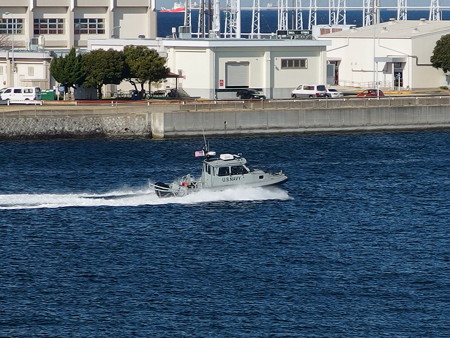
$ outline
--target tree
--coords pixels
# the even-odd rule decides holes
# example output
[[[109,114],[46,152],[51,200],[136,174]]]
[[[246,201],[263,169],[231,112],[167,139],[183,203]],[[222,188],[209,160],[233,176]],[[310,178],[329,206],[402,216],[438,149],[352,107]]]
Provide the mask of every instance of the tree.
[[[75,88],[75,86],[81,86],[85,79],[85,73],[82,66],[82,56],[76,54],[75,48],[72,48],[69,54],[52,59],[50,66],[50,74],[54,77],[56,81],[63,85],[67,94],[69,87]]]
[[[136,82],[141,83],[138,75],[140,66],[142,62],[148,54],[149,48],[142,46],[137,46],[129,45],[125,46],[123,51],[124,53],[126,66],[125,75],[125,79],[133,85],[136,90],[138,90]],[[144,79],[144,84],[146,81]]]
[[[85,80],[83,84],[84,87],[95,87],[97,91],[99,100],[102,98],[102,87],[106,84],[119,84],[125,77],[125,60],[124,53],[110,49],[107,51],[100,49],[99,50],[95,50],[83,55],[83,69],[86,74]]]
[[[450,71],[450,33],[441,37],[437,42],[430,60],[433,67],[438,69],[442,69],[445,73]]]
[[[158,53],[154,50],[152,50],[152,54],[153,54],[151,58],[152,62],[151,61],[150,75],[148,79],[149,82],[157,82],[162,80],[163,79],[167,78],[167,77],[169,73],[169,68],[165,67],[166,62],[166,58],[160,57]]]
[[[144,92],[144,86],[146,82],[157,82],[167,77],[169,70],[165,65],[166,63],[166,58],[160,56],[156,50],[148,48],[144,46],[134,46],[130,45],[124,47],[125,62],[127,63],[126,71],[127,69],[126,78],[137,90],[136,81],[141,85],[140,91]]]

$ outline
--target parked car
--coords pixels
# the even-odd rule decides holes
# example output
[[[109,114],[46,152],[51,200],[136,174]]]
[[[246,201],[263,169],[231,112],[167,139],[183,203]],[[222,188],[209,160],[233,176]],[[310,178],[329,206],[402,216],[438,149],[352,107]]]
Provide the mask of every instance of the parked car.
[[[381,97],[385,96],[383,92],[381,90],[373,89],[367,89],[357,95],[357,97]],[[377,96],[377,92],[378,90],[378,94]]]
[[[325,97],[327,96],[327,90],[325,86],[326,85],[300,85],[290,93],[292,98],[306,97],[310,98]]]
[[[20,101],[37,100],[41,100],[41,89],[38,87],[10,87],[12,88],[7,88],[0,94],[0,98],[3,100],[15,100]]]
[[[326,88],[327,92],[326,96],[332,98],[341,98],[343,97],[343,93],[336,90],[337,89],[331,88]]]
[[[250,89],[243,89],[237,91],[236,96],[240,98],[241,99],[266,99],[266,96],[259,91],[258,90]]]

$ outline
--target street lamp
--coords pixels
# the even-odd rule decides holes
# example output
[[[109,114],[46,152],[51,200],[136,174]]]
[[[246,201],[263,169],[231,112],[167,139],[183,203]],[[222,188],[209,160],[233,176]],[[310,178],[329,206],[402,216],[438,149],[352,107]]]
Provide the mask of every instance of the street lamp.
[[[122,27],[120,26],[114,26],[111,30],[111,38],[115,38],[114,31],[115,29],[119,29]]]
[[[14,74],[16,71],[15,67],[14,50],[14,38],[16,27],[15,23],[15,19],[12,13],[8,12],[5,12],[6,15],[11,15],[12,21],[12,39],[11,43],[12,55],[12,66],[13,74],[11,83],[13,87],[14,85]],[[8,23],[7,26],[8,28]]]
[[[376,94],[377,98],[379,98],[379,94],[380,88],[379,90],[378,71],[378,62],[376,58],[376,26],[379,22],[379,0],[372,0],[372,14],[373,36],[373,53],[374,71],[373,75],[374,87],[376,90],[377,96]]]

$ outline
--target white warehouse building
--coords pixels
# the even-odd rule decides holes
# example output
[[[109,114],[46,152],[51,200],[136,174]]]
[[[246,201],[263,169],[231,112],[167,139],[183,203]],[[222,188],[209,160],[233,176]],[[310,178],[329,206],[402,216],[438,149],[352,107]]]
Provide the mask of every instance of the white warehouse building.
[[[406,20],[399,21],[391,19],[390,21],[372,26],[360,27],[319,36],[321,40],[332,41],[327,51],[327,59],[329,64],[335,68],[332,80],[327,83],[353,87],[379,87],[387,89],[407,88],[411,89],[424,88],[435,88],[449,85],[449,79],[442,70],[433,68],[430,61],[436,43],[443,35],[450,34],[450,21]]]
[[[49,68],[52,57],[50,52],[28,52],[22,51],[13,53],[9,51],[4,52],[0,52],[0,88],[12,86],[37,86],[47,90],[51,85],[51,77]]]
[[[164,45],[166,49],[168,58],[168,66],[173,72],[185,76],[180,81],[184,89],[193,96],[199,96],[205,98],[236,98],[234,88],[250,88],[261,89],[267,98],[289,98],[292,90],[301,83],[324,84],[326,79],[326,41],[277,39],[271,40],[217,39],[213,40],[204,40],[165,40]]]
[[[167,65],[172,72],[180,76],[176,84],[191,96],[209,99],[219,99],[236,98],[236,88],[247,88],[260,89],[269,98],[289,98],[293,89],[302,83],[309,84],[324,84],[326,80],[326,48],[328,41],[307,40],[275,39],[250,40],[244,39],[182,39],[130,40],[124,39],[118,40],[111,39],[107,40],[90,40],[88,49],[121,49],[128,44],[139,45],[144,45],[157,50],[163,55],[167,57]]]

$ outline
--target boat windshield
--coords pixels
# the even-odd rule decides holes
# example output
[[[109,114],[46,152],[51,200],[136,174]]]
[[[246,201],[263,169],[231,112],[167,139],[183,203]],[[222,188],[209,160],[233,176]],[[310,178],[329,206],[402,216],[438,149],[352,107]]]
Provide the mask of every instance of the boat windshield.
[[[219,166],[217,175],[220,176],[239,175],[243,175],[249,173],[249,169],[245,166],[241,165],[239,166],[224,167],[220,167]]]
[[[246,174],[248,173],[248,169],[244,166],[235,166],[231,167],[231,175],[239,175]]]
[[[218,168],[218,176],[228,176],[229,174],[229,167],[222,167]]]

